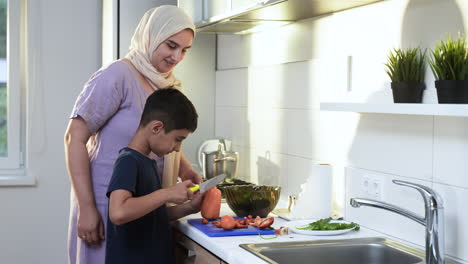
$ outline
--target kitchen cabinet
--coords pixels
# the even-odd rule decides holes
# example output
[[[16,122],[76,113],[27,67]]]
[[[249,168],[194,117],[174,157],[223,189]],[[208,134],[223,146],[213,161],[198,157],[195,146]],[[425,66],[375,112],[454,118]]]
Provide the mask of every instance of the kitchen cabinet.
[[[201,23],[202,21],[205,17],[203,9],[203,6],[204,0],[179,0],[178,2],[178,6],[184,10],[193,20],[195,24]]]
[[[242,34],[252,32],[254,28],[266,26],[269,24],[276,25],[282,25],[305,19],[319,16],[352,8],[383,1],[384,0],[355,0],[351,1],[347,0],[179,0],[178,5],[186,10],[187,13],[196,15],[195,23],[199,32],[212,33],[229,33]],[[203,20],[199,20],[200,16]]]
[[[182,233],[175,229],[174,230],[174,235],[176,243],[175,251],[176,259],[176,264],[219,264],[227,264],[223,261],[206,249]]]
[[[231,5],[231,0],[224,0],[210,1],[204,0],[203,11],[204,9],[204,18],[210,18],[222,15],[223,14],[230,12],[232,10]]]
[[[231,4],[232,10],[234,10],[247,7],[248,6],[254,5],[260,2],[262,2],[262,0],[232,0]]]
[[[183,9],[186,13],[192,17],[195,24],[199,26],[203,24],[207,21],[213,20],[224,17],[228,14],[235,12],[238,10],[244,10],[259,3],[264,1],[262,0],[218,0],[214,1],[210,0],[178,0],[178,6]]]
[[[339,102],[328,102],[319,104],[322,111],[338,111],[351,112],[366,113],[389,114],[397,114],[420,115],[445,116],[449,116],[468,117],[468,105],[464,104],[383,104],[361,103]]]

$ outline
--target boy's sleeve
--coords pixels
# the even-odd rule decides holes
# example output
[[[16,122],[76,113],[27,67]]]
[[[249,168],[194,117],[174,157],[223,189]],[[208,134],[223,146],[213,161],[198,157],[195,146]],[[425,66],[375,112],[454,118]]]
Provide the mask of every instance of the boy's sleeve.
[[[130,156],[122,156],[124,157],[119,157],[116,161],[114,165],[112,177],[108,187],[107,194],[106,192],[107,197],[110,197],[110,193],[115,190],[121,189],[130,191],[133,195],[135,193],[135,189],[138,169],[137,162],[135,159]]]

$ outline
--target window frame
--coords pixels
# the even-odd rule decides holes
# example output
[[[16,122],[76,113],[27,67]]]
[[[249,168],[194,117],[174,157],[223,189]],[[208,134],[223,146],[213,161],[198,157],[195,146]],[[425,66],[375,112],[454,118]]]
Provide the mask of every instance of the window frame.
[[[25,143],[26,135],[25,131],[26,109],[25,105],[26,95],[26,90],[28,82],[28,64],[27,60],[28,46],[27,44],[30,40],[30,27],[34,27],[30,18],[28,4],[32,3],[27,0],[7,0],[7,72],[8,76],[7,85],[7,142],[7,157],[0,157],[0,186],[31,186],[36,184],[36,179],[26,169]]]

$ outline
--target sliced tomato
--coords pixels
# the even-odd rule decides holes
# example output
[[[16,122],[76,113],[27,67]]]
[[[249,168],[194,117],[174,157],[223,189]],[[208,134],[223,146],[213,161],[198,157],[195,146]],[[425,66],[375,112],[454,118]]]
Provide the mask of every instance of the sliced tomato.
[[[261,229],[264,229],[271,226],[273,224],[274,220],[274,218],[272,217],[265,219],[257,226]]]

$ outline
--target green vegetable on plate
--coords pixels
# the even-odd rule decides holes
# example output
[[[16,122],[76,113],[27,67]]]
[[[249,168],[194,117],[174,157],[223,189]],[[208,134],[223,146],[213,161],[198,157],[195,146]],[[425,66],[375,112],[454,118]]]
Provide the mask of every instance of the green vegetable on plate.
[[[302,230],[320,231],[324,231],[341,230],[354,228],[353,231],[358,231],[360,228],[359,224],[352,222],[348,224],[344,223],[330,222],[333,220],[330,216],[329,218],[321,219],[317,221],[311,223],[305,226],[295,228]]]

